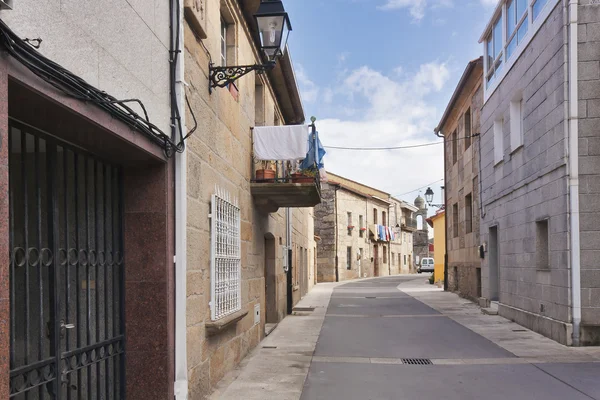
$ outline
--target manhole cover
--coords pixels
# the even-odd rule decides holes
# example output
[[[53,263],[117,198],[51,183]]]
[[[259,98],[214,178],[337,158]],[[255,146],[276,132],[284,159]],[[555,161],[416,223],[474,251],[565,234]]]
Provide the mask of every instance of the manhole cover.
[[[432,363],[430,359],[402,359],[403,364],[410,365],[432,365]]]

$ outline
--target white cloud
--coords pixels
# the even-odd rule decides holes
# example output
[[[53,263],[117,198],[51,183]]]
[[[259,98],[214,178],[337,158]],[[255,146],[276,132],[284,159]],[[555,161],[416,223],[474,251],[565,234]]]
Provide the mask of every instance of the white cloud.
[[[391,10],[408,8],[411,15],[416,22],[421,21],[425,17],[427,9],[434,9],[444,7],[453,7],[453,0],[386,0],[386,3],[378,7],[379,9],[386,10]]]
[[[499,0],[480,0],[483,6],[488,7],[495,7],[498,3]]]
[[[337,110],[348,110],[347,116],[318,120],[317,124],[324,146],[361,147],[389,147],[438,142],[432,131],[437,123],[437,110],[428,101],[427,97],[440,91],[448,80],[450,73],[445,63],[431,62],[420,66],[412,75],[405,71],[399,75],[393,71],[387,76],[366,66],[351,71],[337,90],[336,104]],[[329,149],[325,161],[327,170],[398,195],[437,180],[443,177],[443,145],[401,150],[369,151],[354,151]],[[364,102],[364,106],[357,108],[358,102]]]
[[[318,86],[312,81],[308,77],[302,65],[298,64],[295,68],[295,73],[300,89],[301,96],[304,103],[314,103],[318,97],[320,91]]]

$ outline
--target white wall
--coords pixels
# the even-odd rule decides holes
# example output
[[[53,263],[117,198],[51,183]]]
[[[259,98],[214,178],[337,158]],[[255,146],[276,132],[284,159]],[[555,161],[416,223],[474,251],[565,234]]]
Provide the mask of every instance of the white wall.
[[[43,41],[39,50],[42,54],[94,85],[119,99],[138,98],[145,104],[151,121],[168,134],[169,127],[169,4],[168,0],[15,0],[13,10],[0,11],[0,17],[17,34],[23,38],[41,38]],[[133,110],[138,111],[138,106],[132,105]]]

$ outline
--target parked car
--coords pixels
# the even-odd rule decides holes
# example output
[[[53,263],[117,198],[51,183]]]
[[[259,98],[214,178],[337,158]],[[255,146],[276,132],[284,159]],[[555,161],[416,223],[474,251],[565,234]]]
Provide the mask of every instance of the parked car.
[[[434,272],[434,259],[432,258],[424,258],[421,260],[421,264],[418,269],[418,273],[429,272]]]

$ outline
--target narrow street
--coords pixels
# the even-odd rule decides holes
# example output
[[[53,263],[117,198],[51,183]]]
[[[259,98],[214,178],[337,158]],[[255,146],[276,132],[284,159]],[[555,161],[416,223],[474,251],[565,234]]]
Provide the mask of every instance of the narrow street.
[[[306,400],[425,399],[463,400],[470,399],[600,399],[600,351],[596,348],[575,348],[563,346],[501,317],[483,314],[478,306],[451,293],[444,292],[426,283],[427,275],[400,276],[361,280],[343,284],[326,284],[317,286],[298,306],[295,315],[288,316],[249,358],[223,382],[212,399],[298,399]]]
[[[521,364],[515,355],[398,289],[399,284],[416,279],[413,277],[395,277],[344,284],[334,289],[327,311],[302,396],[302,400],[327,399],[444,399],[452,400],[479,399],[485,393],[485,399],[600,399],[600,364],[549,363]],[[433,365],[409,364],[411,358],[414,363],[433,362]],[[583,375],[586,370],[588,379]]]

